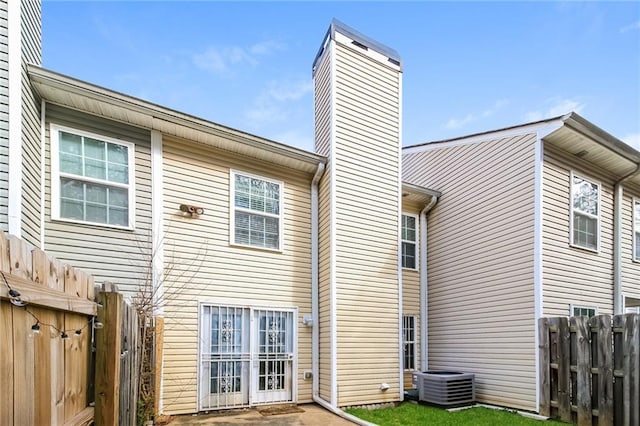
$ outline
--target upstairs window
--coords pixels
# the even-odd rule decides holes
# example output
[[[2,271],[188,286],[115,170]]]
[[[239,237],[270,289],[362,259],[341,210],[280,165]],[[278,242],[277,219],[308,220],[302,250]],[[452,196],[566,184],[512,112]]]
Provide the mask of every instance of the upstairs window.
[[[633,204],[633,261],[640,261],[640,200],[634,199]]]
[[[51,125],[52,219],[104,225],[132,229],[134,224],[134,187],[133,183],[134,169],[133,164],[134,144],[70,129],[58,127]]]
[[[402,214],[402,228],[401,232],[402,236],[402,267],[409,269],[417,269],[417,216],[414,215]]]
[[[600,207],[600,185],[576,175],[572,175],[571,196],[571,242],[574,246],[595,251],[599,250]]]
[[[232,185],[232,244],[276,250],[281,250],[282,228],[282,208],[281,204],[283,183],[254,176],[231,171]]]

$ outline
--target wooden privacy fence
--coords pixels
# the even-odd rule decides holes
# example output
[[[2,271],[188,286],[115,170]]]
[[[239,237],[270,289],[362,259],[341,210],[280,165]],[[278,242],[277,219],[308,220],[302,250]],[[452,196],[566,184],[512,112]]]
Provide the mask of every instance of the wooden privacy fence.
[[[25,242],[0,232],[0,332],[0,425],[85,424],[93,420],[93,408],[89,404],[92,398],[88,391],[92,328],[91,321],[97,310],[97,305],[94,301],[94,282],[91,276],[47,256],[43,251],[29,247]]]
[[[138,350],[139,321],[135,309],[123,301],[123,296],[110,284],[97,293],[99,304],[94,301],[95,290],[93,277],[79,270],[47,256],[44,252],[0,231],[0,426],[45,425],[86,425],[95,421],[95,425],[136,425],[137,390],[139,369]],[[103,327],[94,331],[94,323]]]
[[[626,314],[617,316],[602,315],[590,318],[584,317],[565,317],[543,318],[539,319],[540,391],[540,414],[583,425],[616,425],[635,426],[640,425],[640,314]]]

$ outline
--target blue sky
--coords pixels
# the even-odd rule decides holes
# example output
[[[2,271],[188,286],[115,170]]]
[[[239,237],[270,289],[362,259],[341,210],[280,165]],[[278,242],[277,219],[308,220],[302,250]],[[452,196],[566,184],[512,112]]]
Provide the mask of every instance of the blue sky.
[[[313,91],[311,64],[333,17],[399,52],[403,61],[403,145],[408,145],[500,128],[575,111],[610,133],[640,149],[640,2],[296,2],[76,1],[68,2],[43,0],[43,67],[266,138],[313,151]]]

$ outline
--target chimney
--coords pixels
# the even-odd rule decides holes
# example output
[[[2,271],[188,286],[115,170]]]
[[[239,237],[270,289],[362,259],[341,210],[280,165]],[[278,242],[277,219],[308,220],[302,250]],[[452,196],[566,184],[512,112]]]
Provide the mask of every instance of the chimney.
[[[400,338],[401,316],[400,312],[401,278],[399,264],[399,223],[401,212],[401,92],[402,77],[400,56],[394,51],[334,19],[312,66],[315,91],[315,129],[316,151],[330,159],[319,186],[319,348],[320,356],[319,395],[334,406],[399,401],[403,395]]]

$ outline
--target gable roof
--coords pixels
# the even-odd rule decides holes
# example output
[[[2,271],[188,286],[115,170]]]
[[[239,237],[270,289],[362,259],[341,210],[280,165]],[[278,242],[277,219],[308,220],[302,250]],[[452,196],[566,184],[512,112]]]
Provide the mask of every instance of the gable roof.
[[[212,146],[246,156],[313,174],[320,163],[326,163],[326,157],[247,133],[127,95],[48,70],[34,65],[28,65],[28,72],[32,87],[39,96],[47,102],[95,115],[134,126],[151,130],[157,130],[164,134]]]
[[[582,117],[574,112],[547,119],[464,136],[450,139],[429,142],[403,147],[403,154],[408,154],[439,149],[446,147],[474,143],[521,134],[536,133],[546,144],[558,147],[582,160],[593,164],[614,174],[619,179],[627,179],[640,185],[640,175],[634,175],[640,171],[640,152]]]

